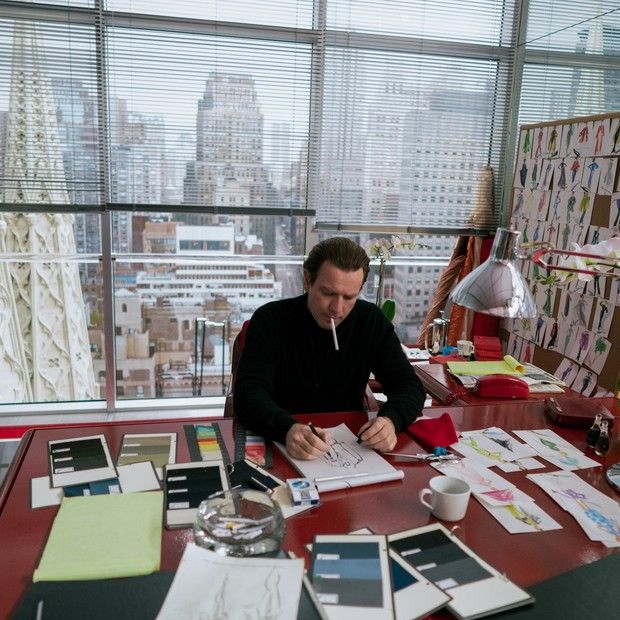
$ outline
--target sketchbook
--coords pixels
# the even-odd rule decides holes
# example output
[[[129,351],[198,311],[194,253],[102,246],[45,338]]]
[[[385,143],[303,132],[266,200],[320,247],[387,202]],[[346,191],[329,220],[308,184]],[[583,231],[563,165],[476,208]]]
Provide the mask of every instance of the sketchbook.
[[[471,620],[535,602],[533,597],[480,558],[467,546],[440,524],[435,524],[388,535],[389,548],[398,553],[403,560],[415,568],[425,577],[452,597],[446,607],[458,618]]]
[[[404,471],[396,469],[378,453],[362,444],[358,444],[356,435],[343,423],[338,426],[327,429],[331,437],[330,451],[318,459],[310,460],[295,459],[289,455],[284,445],[276,443],[282,453],[300,473],[304,477],[314,480],[320,493],[324,492],[400,479],[404,478]]]

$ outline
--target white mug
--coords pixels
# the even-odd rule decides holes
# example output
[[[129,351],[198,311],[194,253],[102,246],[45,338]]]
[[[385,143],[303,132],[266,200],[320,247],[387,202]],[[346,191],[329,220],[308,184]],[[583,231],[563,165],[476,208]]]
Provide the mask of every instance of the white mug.
[[[419,493],[420,502],[431,510],[433,515],[439,519],[447,521],[459,521],[465,516],[471,491],[469,486],[466,482],[454,477],[440,475],[432,478],[429,482],[429,488],[423,488]],[[431,495],[430,504],[425,500],[425,496]]]
[[[469,357],[474,351],[474,346],[472,342],[468,340],[457,340],[457,348],[459,356]]]

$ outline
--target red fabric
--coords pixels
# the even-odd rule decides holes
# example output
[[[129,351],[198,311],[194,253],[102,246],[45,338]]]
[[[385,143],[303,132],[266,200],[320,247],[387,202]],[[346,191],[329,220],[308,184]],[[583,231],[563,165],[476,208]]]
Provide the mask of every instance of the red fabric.
[[[412,423],[407,429],[409,433],[421,446],[430,451],[436,447],[446,447],[458,440],[457,434],[451,418],[447,412],[436,419],[420,419]]]
[[[491,361],[503,359],[501,344],[499,337],[493,336],[486,336],[476,335],[473,339],[475,350],[475,356],[477,361]]]
[[[484,336],[499,336],[500,318],[491,315],[479,313],[474,313],[471,330],[470,339],[473,340],[475,336],[479,335]],[[482,241],[482,245],[480,251],[480,265],[489,257],[494,237],[487,237]]]

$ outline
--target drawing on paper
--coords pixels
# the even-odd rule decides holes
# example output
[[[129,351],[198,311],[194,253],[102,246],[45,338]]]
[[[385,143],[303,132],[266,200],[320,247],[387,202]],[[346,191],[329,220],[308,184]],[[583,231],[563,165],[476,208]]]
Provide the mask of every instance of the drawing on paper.
[[[330,440],[330,450],[320,458],[321,460],[332,467],[354,469],[363,459],[362,455],[351,445],[339,440],[332,438]]]
[[[537,531],[544,531],[540,524],[542,520],[540,516],[530,512],[522,506],[515,504],[511,504],[506,507],[507,511],[517,520]]]
[[[244,617],[248,620],[277,620],[281,617],[282,607],[281,577],[277,569],[272,569],[266,578],[265,585],[261,600],[254,605],[244,605]],[[213,608],[204,613],[201,617],[207,620],[225,620],[231,617],[227,610],[226,602],[227,598],[235,594],[229,589],[229,575],[227,572],[217,590],[213,600]]]

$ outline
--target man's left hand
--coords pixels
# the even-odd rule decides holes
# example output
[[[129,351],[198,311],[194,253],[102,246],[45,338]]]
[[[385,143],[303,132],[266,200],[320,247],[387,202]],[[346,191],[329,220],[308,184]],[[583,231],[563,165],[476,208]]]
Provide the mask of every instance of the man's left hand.
[[[363,425],[357,435],[367,447],[383,452],[393,450],[397,441],[395,429],[393,422],[387,417],[379,416]]]

